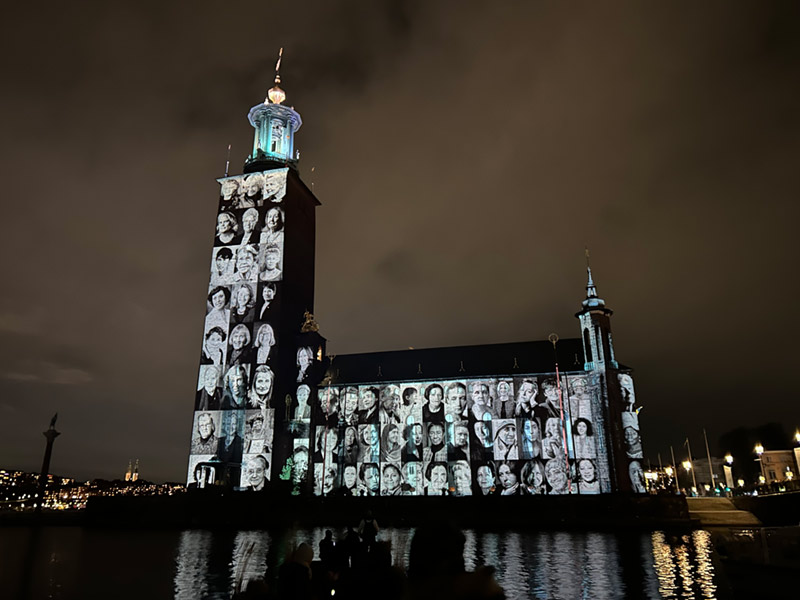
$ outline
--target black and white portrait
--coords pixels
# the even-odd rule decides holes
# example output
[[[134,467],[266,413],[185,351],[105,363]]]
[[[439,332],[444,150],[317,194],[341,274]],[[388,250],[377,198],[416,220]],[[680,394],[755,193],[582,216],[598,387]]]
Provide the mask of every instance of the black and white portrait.
[[[243,460],[243,466],[241,474],[240,486],[240,490],[245,491],[262,491],[269,480],[269,471],[270,465],[267,456],[260,454],[245,454]]]
[[[210,283],[213,286],[219,286],[228,285],[233,282],[234,264],[234,256],[230,247],[224,246],[215,248],[213,255],[211,270]]]
[[[212,364],[200,365],[195,410],[202,411],[212,411],[219,410],[222,398],[222,370],[220,366]]]
[[[220,204],[219,206],[220,212],[230,211],[240,207],[240,198],[243,192],[242,191],[239,178],[235,177],[225,179],[220,182]]]
[[[256,320],[266,320],[270,313],[270,309],[276,304],[277,288],[277,284],[270,282],[264,282],[257,285],[260,291],[258,295],[258,302],[256,312]]]
[[[622,395],[623,403],[623,410],[629,412],[635,412],[635,397],[632,377],[627,374],[619,374],[618,379]]]
[[[444,409],[446,417],[449,416],[452,418],[446,420],[453,422],[462,420],[468,418],[467,405],[467,390],[466,383],[462,381],[452,381],[444,383]]]
[[[267,208],[264,219],[264,223],[259,240],[260,244],[268,246],[274,246],[280,249],[284,249],[284,213],[283,209],[276,207]]]
[[[275,245],[261,245],[261,260],[259,261],[260,273],[259,277],[261,281],[272,282],[280,281],[282,278],[282,249]]]
[[[254,208],[263,204],[263,196],[264,178],[262,174],[258,173],[253,173],[245,177],[243,182],[244,192],[240,200],[240,208]]]
[[[472,495],[472,479],[470,465],[467,460],[458,460],[449,462],[450,488],[454,496],[468,496]]]
[[[629,463],[629,472],[633,493],[646,493],[647,491],[643,468],[639,461],[634,460]]]
[[[273,442],[274,428],[274,409],[250,409],[245,412],[245,443],[244,450],[245,454],[252,453],[259,453],[270,454]]]
[[[380,468],[378,462],[364,462],[359,465],[359,495],[371,496],[375,496],[379,495],[380,489]]]
[[[298,382],[304,381],[307,377],[309,368],[313,362],[314,355],[312,347],[300,347],[297,351],[297,355],[296,362],[298,370],[298,374],[296,380]]]
[[[448,476],[448,467],[446,461],[430,461],[425,468],[425,495],[432,496],[438,496],[447,495],[449,491]]]
[[[225,410],[245,409],[247,403],[248,387],[250,379],[249,374],[250,365],[236,365],[229,368],[223,379],[223,396],[221,408]]]
[[[541,458],[542,450],[542,439],[540,429],[537,421],[533,419],[517,419],[521,430],[520,441],[520,457],[526,460],[537,459]]]
[[[597,456],[595,443],[594,428],[590,420],[583,417],[579,417],[573,421],[572,434],[576,458],[584,458],[589,459],[594,458]]]
[[[222,433],[220,439],[217,453],[221,462],[228,463],[241,463],[243,452],[244,443],[245,415],[244,411],[236,410],[225,410],[221,411]]]
[[[546,493],[545,474],[543,463],[537,459],[524,462],[520,475],[520,490],[523,495],[541,495]]]
[[[425,445],[423,449],[423,461],[426,463],[433,461],[447,462],[447,450],[445,436],[445,426],[443,422],[426,423],[426,438]]]
[[[581,494],[595,494],[600,493],[600,486],[595,461],[587,458],[577,459],[577,473],[579,490]]]
[[[241,245],[236,249],[235,256],[236,261],[234,275],[234,282],[249,282],[253,283],[258,281],[258,250],[256,245]]]
[[[223,211],[217,217],[217,224],[214,246],[223,246],[238,245],[241,237],[237,220],[233,212]]]
[[[285,195],[288,169],[278,169],[270,171],[264,173],[264,198],[265,204],[270,203],[280,203],[283,199]]]
[[[218,432],[220,417],[219,411],[196,411],[194,417],[194,424],[191,445],[191,454],[204,455],[216,455],[218,449],[219,437]]]
[[[382,496],[395,496],[408,495],[408,490],[404,481],[400,463],[398,462],[381,463],[382,470],[381,483],[381,488],[380,492]]]
[[[494,458],[498,461],[510,461],[519,459],[519,448],[516,421],[515,419],[496,419],[492,421],[493,429],[493,438]]]
[[[358,415],[358,422],[363,424],[370,423],[378,423],[378,399],[380,392],[379,388],[372,386],[362,386],[359,388]]]
[[[255,208],[248,208],[242,213],[241,220],[241,233],[240,244],[244,245],[260,243],[260,235],[258,225],[260,218],[259,211]]]
[[[207,296],[207,312],[205,320],[205,327],[204,331],[208,331],[213,327],[217,327],[223,330],[227,335],[230,318],[230,312],[231,290],[226,286],[212,286]]]
[[[359,462],[380,462],[380,432],[378,424],[375,424],[363,424],[358,426],[360,451]]]
[[[499,416],[495,413],[493,402],[494,380],[475,380],[470,383],[469,390],[470,396],[468,402],[472,420],[478,421],[495,419]]]
[[[514,396],[513,381],[509,379],[502,379],[497,381],[496,388],[496,394],[493,401],[494,414],[499,418],[504,419],[515,418],[516,400]]]
[[[201,364],[211,364],[219,366],[225,365],[227,349],[227,332],[218,326],[212,326],[204,335],[201,356]]]
[[[255,354],[255,362],[258,364],[265,364],[270,360],[273,347],[276,342],[274,331],[271,325],[267,323],[255,323],[255,329],[256,333],[254,342]]]
[[[248,393],[248,407],[261,409],[272,408],[270,406],[274,382],[274,374],[271,368],[266,365],[259,365],[254,368],[252,379],[252,383]]]
[[[188,480],[187,488],[191,490],[202,489],[213,485],[216,480],[216,457],[213,455],[191,455],[189,459]]]
[[[622,412],[623,439],[625,450],[628,458],[641,459],[643,456],[642,444],[639,429],[638,414],[634,412]]]
[[[516,461],[502,461],[497,464],[498,475],[497,475],[500,485],[500,495],[515,495],[519,494],[519,478],[518,465]]]
[[[523,418],[532,418],[534,415],[534,408],[536,404],[536,400],[538,393],[538,387],[535,378],[523,378],[517,380],[516,386],[515,405],[514,413],[516,417]]]
[[[563,457],[548,460],[545,465],[545,476],[549,494],[566,494],[570,493],[569,486],[569,469],[567,461]]]
[[[469,423],[465,420],[461,421],[448,422],[446,425],[447,439],[447,451],[448,461],[469,461],[470,455],[470,449],[469,444],[470,434]]]
[[[563,459],[566,453],[562,433],[562,428],[560,418],[556,417],[548,417],[544,424],[544,437],[542,441],[542,454],[544,459],[553,459],[559,457]]]
[[[252,362],[252,355],[251,346],[252,336],[249,325],[241,323],[232,327],[229,337],[230,343],[227,352],[227,362],[228,366],[243,364],[248,364]]]
[[[314,494],[318,496],[325,496],[329,495],[334,491],[338,473],[338,465],[330,463],[318,463],[314,465]]]

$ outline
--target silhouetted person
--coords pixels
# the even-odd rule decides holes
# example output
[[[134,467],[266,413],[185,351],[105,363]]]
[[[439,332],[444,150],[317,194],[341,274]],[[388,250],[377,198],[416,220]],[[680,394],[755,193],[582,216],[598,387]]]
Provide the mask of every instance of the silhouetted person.
[[[352,526],[348,526],[347,532],[343,541],[338,544],[341,546],[346,554],[351,567],[355,567],[361,547],[361,539],[358,533],[354,530]]]
[[[324,538],[319,543],[319,557],[324,566],[330,569],[333,565],[335,544],[333,540],[333,534],[331,530],[326,530]]]
[[[308,600],[312,598],[311,564],[313,560],[313,549],[308,543],[301,543],[279,568],[278,579],[278,597],[282,600]]]
[[[371,511],[368,511],[359,526],[359,532],[364,543],[368,549],[371,549],[375,542],[379,529],[378,525],[373,516]]]

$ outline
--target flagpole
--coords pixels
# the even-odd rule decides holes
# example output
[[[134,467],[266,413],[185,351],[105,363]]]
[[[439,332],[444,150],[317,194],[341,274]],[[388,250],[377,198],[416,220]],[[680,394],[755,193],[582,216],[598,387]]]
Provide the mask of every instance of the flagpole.
[[[692,474],[693,487],[697,490],[697,485],[694,466],[692,463],[692,453],[689,438],[686,438],[686,443],[689,455],[689,462],[691,467],[690,470]]]
[[[708,462],[711,479],[711,484],[712,490],[716,490],[716,488],[714,480],[714,476],[711,459],[707,437],[705,428],[703,428],[703,431]]]
[[[678,477],[679,476],[679,472],[675,457],[674,452],[672,445],[670,445],[670,450],[672,461],[675,485],[676,485],[676,494],[680,494],[680,485]]]

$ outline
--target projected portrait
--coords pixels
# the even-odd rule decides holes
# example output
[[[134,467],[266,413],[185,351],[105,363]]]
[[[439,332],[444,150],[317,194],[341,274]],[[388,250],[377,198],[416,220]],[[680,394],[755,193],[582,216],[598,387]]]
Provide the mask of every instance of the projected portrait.
[[[498,463],[498,479],[500,483],[500,495],[517,495],[519,492],[519,480],[518,467],[516,461],[503,461]]]
[[[259,277],[261,281],[271,282],[280,281],[282,278],[282,249],[275,245],[262,245],[263,250],[261,251],[262,257],[260,261],[260,275]]]
[[[529,419],[534,416],[533,410],[536,403],[536,398],[538,391],[537,385],[535,379],[531,378],[525,378],[521,379],[517,379],[516,388],[514,415],[521,418]]]
[[[273,246],[280,249],[284,249],[284,213],[283,209],[276,207],[267,209],[264,220],[264,224],[259,239],[260,244],[267,246]]]
[[[540,460],[525,461],[522,467],[520,475],[520,492],[524,495],[541,495],[546,493],[546,489],[544,467]]]
[[[266,456],[259,454],[244,455],[243,467],[241,475],[240,488],[243,491],[262,491],[269,480],[269,461]]]
[[[259,453],[270,454],[272,446],[274,431],[273,427],[274,419],[274,409],[264,409],[260,410],[246,410],[245,415],[244,454],[250,454]]]
[[[220,416],[219,411],[197,411],[195,415],[192,439],[191,444],[191,454],[204,455],[216,455],[218,450],[219,438],[217,432]]]
[[[225,331],[219,327],[214,326],[206,331],[203,341],[203,348],[201,354],[201,364],[211,364],[221,366],[225,365],[226,351],[227,347],[226,343],[227,335]]]
[[[358,413],[358,422],[362,424],[373,423],[378,423],[378,407],[377,405],[379,393],[379,388],[372,386],[362,386],[359,390]]]
[[[444,423],[433,422],[426,424],[426,443],[423,449],[423,460],[426,464],[432,461],[443,462],[447,462],[447,451],[445,439]]]
[[[195,410],[200,411],[212,411],[219,410],[222,398],[222,369],[216,365],[200,365],[198,385],[199,387],[197,394],[195,406]]]
[[[569,493],[568,465],[564,458],[560,457],[552,460],[548,460],[545,465],[545,475],[548,494],[565,494]]]
[[[407,492],[403,495],[423,495],[424,491],[424,478],[422,472],[422,463],[416,462],[411,462],[402,464],[402,470],[405,484],[407,487]]]
[[[245,409],[247,402],[249,379],[249,365],[236,365],[229,368],[223,379],[223,395],[221,407],[224,410],[232,410]]]
[[[263,173],[264,177],[264,196],[265,204],[270,203],[280,203],[283,199],[285,194],[288,169],[279,169]]]
[[[347,463],[340,467],[341,479],[340,495],[347,496],[358,496],[358,466],[354,463]]]
[[[451,416],[447,420],[451,422],[460,421],[468,417],[467,406],[467,392],[466,383],[459,381],[453,381],[445,383],[444,390],[444,404],[445,416]]]
[[[339,462],[346,464],[357,464],[361,455],[361,451],[359,441],[359,432],[357,426],[345,426],[343,430],[343,438],[340,453],[340,457]]]
[[[511,419],[515,417],[516,400],[513,393],[513,382],[510,380],[498,380],[496,387],[496,395],[493,402],[494,414],[501,419]]]
[[[205,320],[205,333],[214,327],[218,327],[227,335],[230,318],[230,306],[231,294],[230,289],[226,286],[213,286],[209,291],[207,298],[207,312]]]
[[[493,447],[495,460],[500,461],[513,461],[519,459],[519,448],[516,423],[516,419],[496,419],[492,421],[493,429]]]
[[[277,292],[277,284],[270,282],[259,283],[258,286],[260,291],[258,301],[256,312],[256,320],[260,321],[266,319],[270,313],[270,309],[275,303]]]
[[[256,302],[255,291],[255,285],[251,283],[240,283],[233,286],[232,291],[230,321],[231,325],[246,323],[252,323],[255,316],[255,306]]]
[[[211,269],[210,284],[213,286],[221,286],[233,283],[234,261],[234,256],[231,247],[224,246],[215,249],[213,256]]]
[[[405,489],[403,477],[400,464],[398,463],[382,463],[382,470],[380,495],[385,496],[397,496],[406,495],[409,490]]]
[[[220,438],[217,454],[221,462],[234,464],[241,463],[244,444],[245,412],[236,410],[222,410],[221,417],[223,435]]]
[[[219,208],[220,212],[232,210],[236,208],[240,208],[240,197],[243,192],[242,192],[238,178],[230,178],[220,181],[220,203]]]
[[[254,342],[255,352],[255,362],[258,364],[265,364],[270,360],[273,347],[276,342],[274,331],[271,325],[267,323],[255,323],[255,329],[256,333]]]
[[[491,420],[486,421],[478,421],[472,424],[472,432],[471,451],[472,459],[476,461],[481,461],[494,458],[494,441]]]
[[[189,459],[189,466],[188,470],[187,487],[190,490],[203,489],[214,484],[216,480],[216,469],[219,464],[215,456],[209,455],[192,455]]]
[[[643,457],[642,445],[639,430],[638,415],[634,412],[622,412],[623,439],[625,451],[628,458],[639,459]]]
[[[263,204],[263,198],[264,176],[260,173],[254,173],[245,177],[243,182],[244,194],[241,198],[240,203],[240,208],[254,208]]]
[[[395,385],[385,385],[380,388],[379,413],[379,423],[383,426],[389,424],[399,425],[402,421],[400,391],[399,387]]]
[[[239,226],[235,216],[232,212],[224,211],[219,213],[217,220],[216,237],[215,235],[214,246],[234,246],[240,243],[241,236],[239,230]]]
[[[254,244],[260,244],[260,233],[258,229],[258,224],[260,217],[257,209],[253,208],[248,208],[242,213],[241,220],[241,238],[239,243],[243,245]]]
[[[306,481],[308,470],[310,456],[307,444],[302,440],[294,440],[295,444],[291,458],[291,478],[294,485],[299,485]]]
[[[629,472],[633,493],[647,493],[643,468],[639,461],[631,461],[629,467]]]
[[[271,408],[270,404],[272,395],[274,380],[274,374],[271,368],[266,365],[259,365],[253,370],[252,383],[248,392],[248,400],[247,404],[249,408],[260,409],[266,409]]]
[[[474,491],[473,495],[487,496],[496,494],[497,490],[497,470],[494,461],[487,461],[474,464],[476,473]]]
[[[444,390],[441,384],[436,383],[432,383],[424,386],[424,392],[423,421],[427,423],[434,423],[432,422],[444,423],[445,419],[444,402]]]
[[[623,399],[623,410],[630,412],[635,412],[635,396],[633,386],[633,381],[630,375],[624,374],[617,375]]]
[[[574,448],[576,458],[596,458],[596,453],[594,430],[590,420],[580,417],[574,420],[572,428]]]
[[[470,392],[469,406],[470,418],[477,421],[484,421],[498,418],[498,415],[494,412],[493,403],[493,399],[491,393],[492,382],[487,380],[470,381],[469,393]]]
[[[307,377],[309,368],[313,362],[314,354],[312,347],[301,347],[297,349],[296,361],[298,372],[296,382],[303,382]]]
[[[448,470],[446,461],[432,461],[425,467],[425,495],[430,496],[439,496],[448,494]]]
[[[585,458],[577,460],[577,476],[580,494],[595,494],[600,493],[600,486],[594,461],[590,459]]]
[[[541,433],[537,421],[530,419],[519,419],[517,422],[521,424],[520,447],[520,454],[522,459],[528,460],[541,458],[542,450],[542,444]]]
[[[551,418],[560,418],[559,395],[557,380],[553,377],[551,378],[542,378],[540,385],[541,393],[537,396],[533,411],[535,417],[541,426],[545,429],[547,421]]]
[[[424,449],[423,444],[423,425],[420,423],[413,423],[410,425],[406,425],[404,430],[403,441],[403,447],[401,451],[401,460],[404,462],[415,462],[422,461]]]
[[[545,436],[542,441],[542,455],[544,459],[553,459],[559,457],[563,459],[565,455],[565,448],[562,434],[560,418],[556,417],[550,417],[545,421],[544,430]]]
[[[365,462],[360,464],[359,469],[359,495],[366,496],[375,496],[379,495],[380,489],[380,468],[377,462]]]
[[[472,486],[472,480],[470,466],[468,460],[457,460],[449,463],[450,489],[454,496],[468,496],[472,495],[471,484]]]
[[[423,407],[424,401],[421,393],[417,385],[406,384],[401,386],[401,398],[400,413],[402,422],[408,424],[409,422],[422,423]]]
[[[380,462],[380,433],[378,424],[358,425],[360,451],[359,462]]]
[[[258,269],[258,250],[256,245],[242,245],[237,248],[235,254],[235,262],[234,282],[257,282],[259,274]]]
[[[318,400],[317,405],[317,421],[326,423],[330,426],[334,426],[338,424],[339,420],[340,402],[339,400],[340,392],[339,388],[329,386],[318,389],[317,396]]]
[[[382,426],[380,457],[381,462],[398,462],[401,460],[402,440],[399,424],[394,423],[390,423]]]
[[[311,389],[307,384],[302,384],[297,387],[296,396],[297,403],[294,412],[294,420],[299,421],[309,421],[311,417],[311,407],[309,401],[311,393]]]
[[[340,424],[344,426],[354,426],[358,424],[359,392],[357,387],[353,386],[347,386],[342,391],[339,416]]]
[[[464,461],[468,463],[470,457],[469,438],[469,423],[466,421],[459,421],[446,424],[447,440],[447,453],[448,461]]]
[[[337,463],[339,459],[339,433],[337,428],[329,428],[317,426],[315,433],[315,446],[313,458],[313,463]]]
[[[331,494],[334,490],[337,478],[338,470],[337,465],[329,463],[321,464],[314,464],[314,494],[320,496],[325,496]]]
[[[228,366],[243,364],[248,364],[252,362],[251,341],[251,333],[248,325],[243,324],[239,324],[234,326],[230,332],[229,338],[230,342],[227,353],[227,362]]]

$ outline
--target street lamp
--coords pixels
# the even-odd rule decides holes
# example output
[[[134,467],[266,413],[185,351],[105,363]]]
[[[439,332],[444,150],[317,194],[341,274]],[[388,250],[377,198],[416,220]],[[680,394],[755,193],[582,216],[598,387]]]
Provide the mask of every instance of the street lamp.
[[[800,430],[797,430],[795,434],[795,440],[799,445],[800,443]]]
[[[760,458],[764,451],[764,446],[759,443],[757,443],[754,449],[755,452],[759,457]]]
[[[733,456],[729,453],[727,454],[726,454],[724,458],[726,463],[730,466],[733,462]]]
[[[765,450],[761,443],[757,443],[754,450],[757,455],[757,460],[759,464],[759,469],[760,473],[759,478],[759,483],[763,485],[766,481],[764,474],[763,463],[761,457]]]
[[[691,471],[692,467],[692,463],[688,460],[684,460],[682,464],[683,468],[685,469],[687,473]]]

